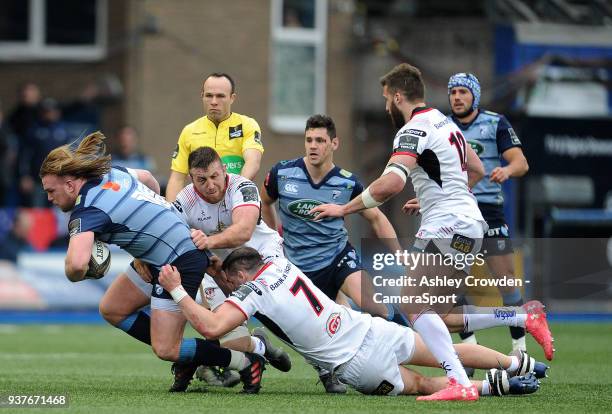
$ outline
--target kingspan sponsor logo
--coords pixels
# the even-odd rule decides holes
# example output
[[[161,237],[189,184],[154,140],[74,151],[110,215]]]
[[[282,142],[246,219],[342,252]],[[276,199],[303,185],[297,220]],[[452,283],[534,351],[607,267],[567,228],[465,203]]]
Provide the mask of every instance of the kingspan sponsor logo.
[[[311,209],[324,203],[317,200],[309,199],[301,199],[289,203],[287,207],[290,213],[295,216],[304,220],[313,220],[315,217],[315,215],[308,213]]]
[[[504,320],[516,316],[516,312],[515,310],[503,309],[497,309],[493,312],[496,318]]]

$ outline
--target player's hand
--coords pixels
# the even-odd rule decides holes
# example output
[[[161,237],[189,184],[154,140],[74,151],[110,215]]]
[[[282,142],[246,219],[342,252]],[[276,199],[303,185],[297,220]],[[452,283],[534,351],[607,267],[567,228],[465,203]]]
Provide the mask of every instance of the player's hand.
[[[149,268],[146,263],[145,263],[138,259],[134,259],[133,264],[135,269],[139,275],[145,282],[150,283],[151,283],[152,279],[152,275]]]
[[[200,230],[192,229],[191,231],[191,235],[193,243],[194,243],[199,250],[204,250],[209,247],[208,246],[208,237]]]
[[[170,292],[175,288],[181,285],[181,281],[180,274],[176,267],[167,264],[161,267],[158,280],[160,284],[166,291]]]
[[[500,184],[504,182],[510,178],[510,175],[506,167],[495,167],[497,168],[493,169],[490,175],[490,180],[491,182],[500,183]]]
[[[319,221],[325,218],[332,217],[344,217],[344,210],[342,205],[332,204],[323,204],[318,206],[317,206],[310,210],[308,213],[315,216],[314,220]]]
[[[420,213],[420,204],[417,198],[413,198],[413,199],[407,201],[402,208],[402,211],[407,214],[412,215],[416,215]]]
[[[214,255],[209,258],[209,266],[206,270],[206,272],[214,278],[222,272],[222,261],[218,256]]]

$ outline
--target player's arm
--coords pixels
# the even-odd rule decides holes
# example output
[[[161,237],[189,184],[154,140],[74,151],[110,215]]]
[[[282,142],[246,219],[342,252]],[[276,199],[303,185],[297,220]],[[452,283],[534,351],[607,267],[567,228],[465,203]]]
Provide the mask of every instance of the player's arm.
[[[485,175],[485,171],[484,166],[482,162],[476,153],[469,144],[466,145],[467,155],[467,164],[468,184],[469,188],[473,188]]]
[[[207,237],[201,230],[192,230],[192,238],[195,244],[200,250],[204,249],[233,248],[241,246],[250,240],[259,218],[259,205],[244,204],[236,207],[232,210],[232,224],[221,232]]]
[[[222,336],[237,327],[243,324],[246,319],[245,315],[237,308],[226,303],[222,304],[214,313],[195,302],[187,293],[181,284],[180,274],[175,266],[167,265],[163,265],[159,275],[159,282],[172,296],[174,300],[179,306],[183,314],[192,326],[203,336],[209,339],[214,339]]]
[[[248,179],[253,181],[258,172],[259,171],[262,157],[262,152],[257,149],[250,148],[243,151],[243,157],[245,162],[241,171],[240,175]]]
[[[141,169],[127,169],[130,171],[136,176],[136,178],[150,189],[154,191],[155,193],[160,194],[160,186],[158,182],[151,172],[147,170]]]
[[[362,210],[359,214],[367,220],[377,238],[382,239],[391,251],[402,250],[397,239],[397,235],[392,225],[384,213],[379,208],[375,207],[376,208]]]
[[[172,170],[167,184],[165,198],[171,202],[175,201],[177,194],[184,188],[187,175],[176,171]]]
[[[267,225],[274,230],[278,232],[278,219],[274,205],[275,201],[269,194],[265,185],[261,188],[260,192],[261,202],[262,200],[261,208],[262,218]]]
[[[90,231],[86,231],[74,235],[70,237],[67,253],[65,260],[65,272],[68,279],[72,282],[77,282],[83,280],[88,269],[90,257],[91,257],[94,240],[94,232]]]
[[[410,174],[410,170],[416,167],[416,160],[415,156],[403,154],[396,154],[391,157],[382,175],[368,186],[360,195],[344,205],[328,204],[318,206],[312,209],[310,213],[317,213],[317,220],[329,217],[341,217],[358,212],[362,210],[377,207],[382,204],[395,195],[402,191]]]
[[[528,163],[520,147],[512,147],[503,152],[502,156],[508,163],[506,166],[493,169],[490,175],[490,180],[495,182],[502,183],[512,177],[520,177],[526,174],[529,169]]]

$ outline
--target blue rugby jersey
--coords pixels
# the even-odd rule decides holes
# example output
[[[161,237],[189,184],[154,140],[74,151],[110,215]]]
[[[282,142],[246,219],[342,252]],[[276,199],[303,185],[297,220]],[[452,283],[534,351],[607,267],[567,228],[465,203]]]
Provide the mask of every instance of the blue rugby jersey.
[[[282,224],[285,252],[288,259],[303,271],[308,272],[319,270],[331,264],[333,260],[345,247],[348,239],[343,218],[325,219],[319,222],[313,221],[314,217],[307,212],[317,205],[332,203],[342,205],[347,203],[363,191],[363,186],[353,174],[336,166],[325,176],[321,182],[315,185],[307,171],[303,158],[278,162],[267,175],[264,185],[270,197],[275,200],[279,200],[280,217]]]
[[[482,161],[485,169],[485,177],[475,185],[472,191],[478,202],[499,205],[503,204],[503,196],[501,183],[490,182],[490,174],[494,168],[501,166],[501,154],[512,147],[521,147],[521,142],[505,116],[487,110],[479,110],[478,116],[469,124],[463,124],[453,116],[449,116],[461,130],[466,139]]]
[[[135,257],[156,267],[172,262],[183,254],[196,249],[190,237],[190,230],[177,214],[173,205],[141,183],[122,167],[115,167],[101,178],[88,181],[81,190],[70,218],[69,225],[70,236],[92,230],[98,240],[117,245]]]

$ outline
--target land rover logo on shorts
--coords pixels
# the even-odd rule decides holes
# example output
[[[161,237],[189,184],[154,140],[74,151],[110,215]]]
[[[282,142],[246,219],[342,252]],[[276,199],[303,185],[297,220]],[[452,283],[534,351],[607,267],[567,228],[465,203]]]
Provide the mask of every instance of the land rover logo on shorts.
[[[475,141],[468,141],[469,144],[479,157],[482,153],[483,153],[484,149],[483,145]]]
[[[311,199],[301,199],[289,203],[287,207],[290,213],[295,216],[304,220],[312,220],[316,217],[312,214],[309,214],[309,211],[313,208],[319,205],[322,205],[323,203],[319,201]]]
[[[336,312],[337,313],[332,313],[329,317],[326,324],[326,330],[329,336],[331,337],[340,329],[341,323],[341,318],[340,314]]]

